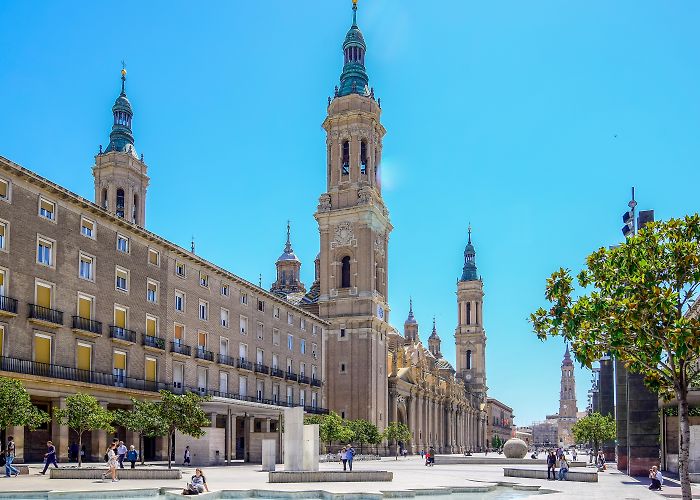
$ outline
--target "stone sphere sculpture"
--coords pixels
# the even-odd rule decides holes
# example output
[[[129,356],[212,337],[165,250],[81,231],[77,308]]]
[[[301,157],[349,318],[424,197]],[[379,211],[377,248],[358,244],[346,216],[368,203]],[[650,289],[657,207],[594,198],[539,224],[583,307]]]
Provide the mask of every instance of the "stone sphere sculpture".
[[[527,444],[523,440],[516,438],[511,438],[504,444],[503,448],[503,452],[506,458],[512,458],[521,459],[525,457],[527,453],[528,449]]]

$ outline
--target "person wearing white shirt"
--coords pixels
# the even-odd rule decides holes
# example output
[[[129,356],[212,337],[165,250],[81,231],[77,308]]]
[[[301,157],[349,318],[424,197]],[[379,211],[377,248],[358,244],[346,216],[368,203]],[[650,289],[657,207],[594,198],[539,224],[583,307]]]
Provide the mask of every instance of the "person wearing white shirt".
[[[651,483],[649,487],[650,490],[660,491],[663,483],[663,474],[659,471],[657,466],[653,466],[650,470],[649,477],[651,479]]]

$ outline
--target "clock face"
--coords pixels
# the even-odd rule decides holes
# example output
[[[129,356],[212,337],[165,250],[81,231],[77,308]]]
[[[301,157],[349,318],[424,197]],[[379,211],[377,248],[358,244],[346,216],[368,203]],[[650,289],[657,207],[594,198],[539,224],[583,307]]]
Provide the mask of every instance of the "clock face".
[[[381,319],[383,320],[384,318],[384,310],[382,306],[381,305],[377,305],[377,316]]]

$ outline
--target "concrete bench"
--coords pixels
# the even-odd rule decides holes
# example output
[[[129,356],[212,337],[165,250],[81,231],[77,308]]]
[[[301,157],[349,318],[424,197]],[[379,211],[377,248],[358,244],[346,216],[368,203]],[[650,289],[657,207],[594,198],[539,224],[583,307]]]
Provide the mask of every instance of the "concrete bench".
[[[524,459],[507,458],[502,456],[490,458],[481,456],[438,455],[436,455],[435,464],[438,465],[446,464],[453,465],[472,465],[476,464],[481,465],[487,464],[496,465],[530,465],[528,466],[543,465],[546,467],[546,459],[540,459],[522,458]],[[581,461],[571,462],[569,464],[571,468],[576,467],[586,467],[586,462]]]
[[[117,469],[117,478],[127,480],[131,479],[136,480],[178,480],[182,478],[182,473],[180,469],[168,469],[152,467],[144,467],[133,469]],[[102,479],[102,474],[107,473],[107,478],[110,478],[106,467],[100,468],[72,468],[62,467],[60,468],[50,468],[50,479]]]
[[[547,469],[517,468],[504,468],[504,476],[507,477],[528,478],[547,479]],[[588,482],[598,482],[598,473],[596,472],[580,470],[575,470],[569,469],[567,476],[567,481]],[[558,469],[557,471],[557,478],[558,476]]]
[[[393,481],[393,473],[388,471],[295,471],[277,471],[273,472],[269,472],[269,483],[296,483],[319,482],[368,482]]]

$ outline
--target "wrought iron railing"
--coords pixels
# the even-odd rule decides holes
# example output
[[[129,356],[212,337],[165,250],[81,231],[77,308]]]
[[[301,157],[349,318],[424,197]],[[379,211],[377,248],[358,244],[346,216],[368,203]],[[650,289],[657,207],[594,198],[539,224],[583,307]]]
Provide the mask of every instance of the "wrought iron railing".
[[[34,304],[29,304],[29,318],[44,321],[55,324],[62,325],[63,323],[63,312]]]
[[[287,381],[288,380],[297,381],[298,379],[298,375],[290,371],[288,371],[285,373]]]
[[[195,358],[196,358],[208,361],[213,361],[214,359],[214,353],[199,347],[195,350]]]
[[[170,341],[170,351],[174,353],[190,356],[191,354],[191,347],[175,341]]]
[[[286,373],[282,370],[277,368],[271,368],[271,374],[273,377],[284,378],[284,373]]]
[[[270,370],[271,369],[267,366],[261,363],[256,363],[254,366],[254,371],[257,373],[268,374]]]
[[[236,366],[236,359],[237,358],[222,354],[217,354],[217,363],[222,364],[234,367]]]
[[[0,295],[0,310],[15,314],[17,313],[17,306],[18,302],[17,299],[12,298],[7,296]]]
[[[134,343],[136,342],[136,332],[122,327],[111,325],[110,328],[110,338],[117,339]]]
[[[311,385],[316,387],[320,387],[322,386],[322,382],[319,380],[315,378],[312,378],[311,381]]]
[[[144,334],[143,336],[142,345],[163,350],[165,349],[165,339],[154,336]]]
[[[101,322],[78,316],[72,316],[72,328],[75,329],[93,333],[102,335],[102,324]]]
[[[300,375],[298,379],[299,383],[304,384],[309,384],[310,382],[310,381],[309,377],[302,375]]]
[[[253,370],[253,363],[249,361],[244,358],[239,358],[238,363],[238,368],[243,369],[251,371]]]

